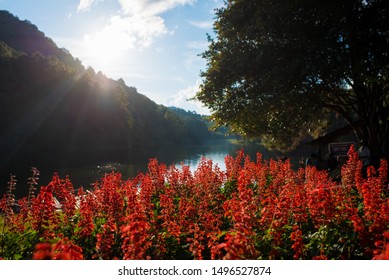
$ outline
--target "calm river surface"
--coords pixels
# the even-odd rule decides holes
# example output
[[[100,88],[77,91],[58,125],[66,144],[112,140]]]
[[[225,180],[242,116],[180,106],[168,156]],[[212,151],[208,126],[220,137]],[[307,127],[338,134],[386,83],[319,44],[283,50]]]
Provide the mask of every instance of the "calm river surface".
[[[137,149],[124,149],[113,151],[100,151],[103,155],[100,159],[91,161],[81,155],[76,156],[74,155],[70,156],[71,160],[59,163],[55,155],[23,165],[18,164],[14,166],[10,172],[16,175],[18,182],[16,188],[15,194],[19,197],[27,195],[28,191],[26,182],[30,174],[30,167],[35,165],[40,171],[40,176],[39,185],[45,185],[49,183],[55,171],[63,178],[68,175],[76,188],[82,186],[87,189],[90,185],[103,177],[106,172],[117,171],[122,173],[124,179],[134,178],[139,172],[146,172],[148,164],[151,158],[156,158],[159,163],[163,163],[168,166],[175,164],[179,168],[182,163],[190,166],[192,171],[194,171],[203,157],[213,161],[213,165],[218,165],[221,170],[225,170],[224,159],[226,155],[231,155],[235,157],[239,150],[244,149],[245,154],[250,156],[254,161],[256,158],[256,153],[260,152],[265,160],[272,158],[276,159],[281,157],[281,154],[267,151],[265,148],[259,145],[241,143],[233,144],[228,141],[214,141],[206,145],[192,146],[178,146],[160,147]],[[0,194],[4,194],[6,190],[7,181],[9,177],[2,178]]]
[[[235,156],[239,150],[244,149],[245,154],[249,155],[252,159],[256,159],[256,153],[261,151],[264,159],[276,158],[278,155],[265,149],[260,145],[248,144],[232,144],[227,141],[215,141],[206,145],[167,147],[159,148],[157,147],[153,148],[122,151],[121,156],[115,161],[108,161],[84,166],[64,168],[58,171],[59,175],[64,176],[69,175],[75,186],[83,185],[91,183],[101,178],[104,174],[113,170],[121,173],[125,179],[134,177],[140,172],[146,172],[148,163],[152,159],[156,158],[158,162],[169,166],[174,165],[179,168],[182,164],[190,166],[191,170],[194,171],[203,157],[212,161],[214,165],[218,165],[221,170],[225,170],[225,165],[224,160],[225,156],[230,155]]]

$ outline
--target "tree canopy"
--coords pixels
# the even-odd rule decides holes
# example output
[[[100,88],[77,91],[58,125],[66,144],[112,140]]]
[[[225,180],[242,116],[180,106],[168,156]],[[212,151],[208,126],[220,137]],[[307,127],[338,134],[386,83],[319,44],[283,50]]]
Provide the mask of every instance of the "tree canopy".
[[[228,0],[223,7],[217,10],[214,24],[215,38],[209,37],[209,48],[201,55],[207,62],[206,70],[201,73],[203,82],[196,97],[211,109],[213,120],[220,125],[228,125],[232,131],[238,132],[244,135],[260,137],[267,145],[285,151],[305,135],[318,134],[327,127],[330,114],[337,113],[352,125],[359,139],[366,140],[377,151],[389,140],[389,95],[388,91],[389,49],[389,0],[337,0],[321,1],[299,0]]]

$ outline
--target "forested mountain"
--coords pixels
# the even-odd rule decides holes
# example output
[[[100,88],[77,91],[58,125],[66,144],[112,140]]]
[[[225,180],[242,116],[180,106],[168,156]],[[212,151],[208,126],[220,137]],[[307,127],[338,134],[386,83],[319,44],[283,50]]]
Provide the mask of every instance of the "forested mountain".
[[[162,145],[199,144],[216,136],[207,130],[207,125],[202,118],[190,118],[179,115],[177,111],[157,104],[138,92],[136,88],[127,86],[122,79],[116,81],[106,77],[101,72],[97,73],[91,68],[85,69],[79,60],[74,58],[68,51],[61,49],[28,21],[22,21],[6,11],[0,11],[0,155],[0,167],[17,154],[24,153],[34,156],[41,156],[54,153],[59,159],[72,153],[77,154],[81,151],[97,157],[100,150],[129,147],[144,147]]]

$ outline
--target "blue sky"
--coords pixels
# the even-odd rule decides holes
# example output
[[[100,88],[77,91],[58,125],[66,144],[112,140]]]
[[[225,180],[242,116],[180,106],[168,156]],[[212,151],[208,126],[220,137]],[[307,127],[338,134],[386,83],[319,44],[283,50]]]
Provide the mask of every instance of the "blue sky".
[[[73,56],[79,58],[85,66],[91,66],[97,71],[101,71],[107,76],[114,79],[123,78],[128,86],[135,86],[140,93],[144,94],[157,103],[169,106],[175,106],[205,114],[210,113],[200,104],[192,101],[188,103],[187,99],[193,96],[201,82],[200,71],[205,69],[205,61],[198,55],[207,49],[207,33],[213,35],[212,26],[215,13],[215,9],[223,5],[223,0],[54,0],[0,0],[0,9],[7,10],[22,20],[27,19],[37,26],[47,36],[53,39],[59,47],[63,47],[69,50]]]

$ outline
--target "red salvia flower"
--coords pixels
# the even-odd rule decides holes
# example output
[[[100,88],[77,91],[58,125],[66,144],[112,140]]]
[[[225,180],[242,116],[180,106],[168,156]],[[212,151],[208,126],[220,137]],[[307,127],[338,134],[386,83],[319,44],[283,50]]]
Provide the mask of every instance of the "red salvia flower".
[[[73,244],[72,242],[67,239],[64,239],[57,242],[56,244],[52,245],[48,243],[40,243],[36,245],[35,250],[33,254],[33,259],[36,260],[82,260],[83,258],[82,252],[82,248],[78,246]]]
[[[303,251],[304,245],[303,243],[302,232],[299,227],[300,226],[294,225],[293,228],[293,230],[290,237],[293,242],[292,248],[294,251],[294,259],[300,259],[303,255]]]
[[[161,259],[191,256],[195,259],[255,259],[259,257],[273,259],[289,258],[300,259],[311,258],[316,259],[363,258],[388,259],[388,238],[389,210],[387,162],[383,160],[379,169],[369,168],[367,178],[363,178],[361,172],[362,165],[355,150],[352,146],[349,151],[347,163],[342,167],[342,182],[333,182],[326,172],[310,167],[294,171],[289,160],[264,162],[260,153],[253,162],[242,150],[234,157],[226,156],[226,172],[222,172],[212,161],[203,158],[194,172],[184,165],[179,169],[174,166],[168,168],[154,159],[149,161],[149,171],[125,182],[121,174],[113,172],[105,175],[101,180],[94,183],[93,188],[86,192],[80,187],[76,196],[70,178],[62,180],[56,173],[47,186],[43,186],[37,194],[19,200],[20,213],[16,215],[9,210],[16,200],[8,193],[0,202],[0,209],[7,214],[5,230],[13,234],[21,234],[32,229],[43,242],[37,245],[33,255],[33,259],[83,259],[83,252],[77,244],[82,244],[85,254],[92,258],[111,259],[117,257],[128,259]],[[13,177],[13,183],[9,184],[12,190],[16,181]]]
[[[113,254],[113,247],[115,243],[115,238],[117,229],[115,224],[113,218],[111,218],[103,225],[102,229],[103,227],[102,233],[97,234],[97,238],[96,249],[98,255],[100,259],[111,259],[114,257]]]
[[[144,215],[135,213],[126,217],[125,223],[120,229],[122,240],[123,238],[122,249],[124,255],[123,259],[133,260],[142,259],[148,259],[147,250],[151,245],[149,238],[149,232],[150,226],[146,219]]]
[[[375,245],[377,248],[378,249],[374,250],[374,255],[373,259],[376,260],[389,260],[389,231],[386,231],[384,234],[384,239],[385,240],[376,242]]]
[[[36,260],[48,260],[52,259],[52,248],[51,244],[47,243],[40,243],[36,245],[35,250],[33,254],[33,259]]]
[[[93,193],[85,193],[81,187],[78,192],[79,208],[79,215],[80,215],[78,223],[78,228],[80,229],[79,233],[78,233],[80,237],[82,237],[86,238],[92,235],[92,233],[95,227],[93,220],[93,218],[96,212],[94,205],[95,205],[95,197]]]
[[[42,186],[39,193],[33,202],[31,208],[31,213],[32,225],[35,230],[43,237],[48,240],[52,237],[53,231],[57,225],[58,221],[55,212],[56,211],[53,193],[53,186],[54,185],[50,184],[46,186]]]

